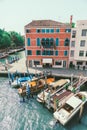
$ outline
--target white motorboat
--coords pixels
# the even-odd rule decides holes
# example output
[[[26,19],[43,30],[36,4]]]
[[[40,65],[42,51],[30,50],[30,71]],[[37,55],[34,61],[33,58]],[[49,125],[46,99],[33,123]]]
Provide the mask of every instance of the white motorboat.
[[[53,113],[55,119],[57,119],[62,125],[66,125],[72,118],[81,108],[82,110],[83,105],[87,102],[87,92],[80,92],[76,94],[75,94],[68,99],[64,104],[65,105],[63,105]]]
[[[44,90],[40,93],[37,95],[37,101],[42,103],[46,102],[46,101],[50,94],[50,97],[58,91],[65,87],[65,85],[69,84],[70,82],[70,80],[68,79],[60,79],[60,80],[53,82],[50,84],[49,84],[48,88]]]

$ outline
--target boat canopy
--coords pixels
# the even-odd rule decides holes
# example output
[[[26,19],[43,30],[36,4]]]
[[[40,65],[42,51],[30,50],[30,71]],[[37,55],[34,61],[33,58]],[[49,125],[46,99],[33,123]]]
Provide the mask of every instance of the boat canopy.
[[[59,86],[59,87],[65,84],[66,82],[67,84],[67,80],[66,79],[63,79],[56,81],[50,84],[50,86],[55,88]]]
[[[68,99],[66,103],[74,108],[74,109],[79,106],[82,102],[83,101],[78,98],[74,96],[72,96],[69,100]]]

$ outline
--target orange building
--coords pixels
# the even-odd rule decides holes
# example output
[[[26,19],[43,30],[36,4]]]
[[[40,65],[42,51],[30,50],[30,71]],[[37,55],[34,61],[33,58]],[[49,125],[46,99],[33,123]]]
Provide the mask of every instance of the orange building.
[[[26,56],[27,62],[29,67],[36,67],[34,66],[41,67],[46,67],[63,68],[68,68],[69,52],[69,47],[71,31],[71,25],[69,24],[58,22],[50,20],[35,20],[25,26],[25,42]]]

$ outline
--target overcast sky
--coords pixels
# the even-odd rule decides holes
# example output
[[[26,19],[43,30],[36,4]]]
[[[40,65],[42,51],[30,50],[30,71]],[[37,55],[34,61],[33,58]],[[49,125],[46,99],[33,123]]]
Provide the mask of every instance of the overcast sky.
[[[70,15],[73,15],[73,22],[76,22],[78,20],[87,20],[87,0],[0,0],[0,28],[3,29],[3,28],[7,31],[13,31],[13,30],[19,33],[24,34],[24,26],[33,20],[36,20],[49,19],[61,22],[69,22],[70,20]]]

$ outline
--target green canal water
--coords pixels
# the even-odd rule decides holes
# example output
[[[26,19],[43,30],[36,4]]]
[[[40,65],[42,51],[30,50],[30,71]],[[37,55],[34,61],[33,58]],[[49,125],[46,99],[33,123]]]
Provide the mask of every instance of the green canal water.
[[[44,106],[37,102],[36,97],[35,95],[34,98],[30,98],[30,100],[25,99],[25,103],[21,102],[19,102],[23,100],[18,96],[17,89],[13,89],[9,84],[8,82],[8,78],[1,78],[0,76],[0,130],[87,130],[87,107],[85,111],[85,112],[82,117],[81,122],[81,123],[78,122],[76,118],[76,117],[70,121],[70,123],[66,126],[65,127],[60,124],[59,123],[55,125],[53,124],[54,120],[54,118],[52,112],[48,111]]]
[[[25,51],[21,51],[19,52],[15,52],[15,53],[10,55],[6,58],[0,59],[0,62],[5,63],[6,61],[6,59],[11,60],[11,58],[16,56],[20,59],[24,57],[25,57]]]

